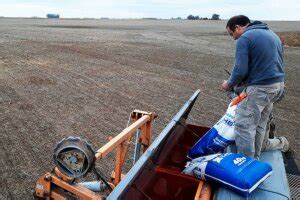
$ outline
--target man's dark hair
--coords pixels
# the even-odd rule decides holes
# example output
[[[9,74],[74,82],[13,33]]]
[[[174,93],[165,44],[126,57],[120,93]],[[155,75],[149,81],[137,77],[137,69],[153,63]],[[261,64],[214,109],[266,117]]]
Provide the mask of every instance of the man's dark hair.
[[[245,26],[249,23],[250,23],[250,19],[246,16],[242,15],[236,15],[238,16],[234,16],[229,19],[227,23],[226,28],[230,27],[228,28],[232,31],[236,30],[235,29],[235,27],[236,25]]]

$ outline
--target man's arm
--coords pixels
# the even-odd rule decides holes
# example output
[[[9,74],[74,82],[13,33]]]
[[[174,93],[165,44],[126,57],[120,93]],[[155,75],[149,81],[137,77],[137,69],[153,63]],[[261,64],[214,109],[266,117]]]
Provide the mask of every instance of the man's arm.
[[[231,75],[228,81],[227,80],[228,87],[232,88],[242,82],[247,75],[248,73],[249,52],[249,40],[246,38],[242,36],[238,39],[236,46],[235,64],[232,71]]]

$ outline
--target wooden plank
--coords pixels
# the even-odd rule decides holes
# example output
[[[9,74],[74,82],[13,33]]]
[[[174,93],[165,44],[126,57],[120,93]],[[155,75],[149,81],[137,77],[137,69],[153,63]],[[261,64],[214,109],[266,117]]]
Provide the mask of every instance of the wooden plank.
[[[204,185],[204,182],[202,181],[200,181],[198,185],[197,191],[195,195],[194,200],[200,200],[200,197],[203,185]]]
[[[100,197],[95,193],[91,191],[84,187],[77,185],[71,185],[61,180],[55,176],[51,176],[51,182],[61,188],[68,191],[77,196],[81,199],[84,200],[101,200],[102,198]]]
[[[133,135],[133,134],[127,138],[128,139],[124,141],[123,146],[122,154],[121,159],[121,165],[123,165],[126,157],[129,150],[129,149]]]
[[[200,200],[210,200],[212,195],[212,186],[208,183],[206,182],[205,181],[201,191],[200,196]]]
[[[120,182],[121,178],[122,158],[123,145],[121,143],[116,149],[116,160],[115,164],[116,162],[115,169],[115,175],[114,184],[116,185]]]
[[[149,115],[144,115],[146,116],[143,116],[131,125],[123,130],[120,134],[115,137],[110,141],[98,150],[95,156],[97,160],[104,157],[109,153],[116,147],[120,144],[125,140],[139,128],[145,124],[145,123],[151,119]]]

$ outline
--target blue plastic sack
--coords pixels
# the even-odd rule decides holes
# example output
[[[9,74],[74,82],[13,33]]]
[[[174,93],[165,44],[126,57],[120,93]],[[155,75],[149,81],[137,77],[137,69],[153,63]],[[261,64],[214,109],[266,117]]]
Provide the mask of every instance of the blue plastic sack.
[[[234,118],[236,107],[236,105],[232,105],[234,106],[229,106],[225,114],[207,133],[197,141],[197,143],[192,147],[188,153],[188,157],[192,159],[195,158],[206,155],[213,154],[223,151],[226,147],[233,143],[234,143],[235,136],[234,131]]]
[[[188,174],[207,181],[218,184],[235,192],[243,196],[244,197],[248,197],[251,192],[261,183],[272,174],[272,167],[268,164],[254,159],[246,156],[242,154],[230,153],[225,153],[223,154],[218,154],[210,155],[194,159],[190,162],[187,163],[186,167],[183,171],[183,173]]]

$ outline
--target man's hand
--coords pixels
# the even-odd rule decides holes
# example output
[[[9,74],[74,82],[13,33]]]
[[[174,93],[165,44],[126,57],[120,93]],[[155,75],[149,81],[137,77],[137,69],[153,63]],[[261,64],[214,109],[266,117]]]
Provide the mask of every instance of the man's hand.
[[[230,91],[231,89],[231,88],[228,84],[226,80],[224,80],[221,86],[222,89],[226,91]]]

